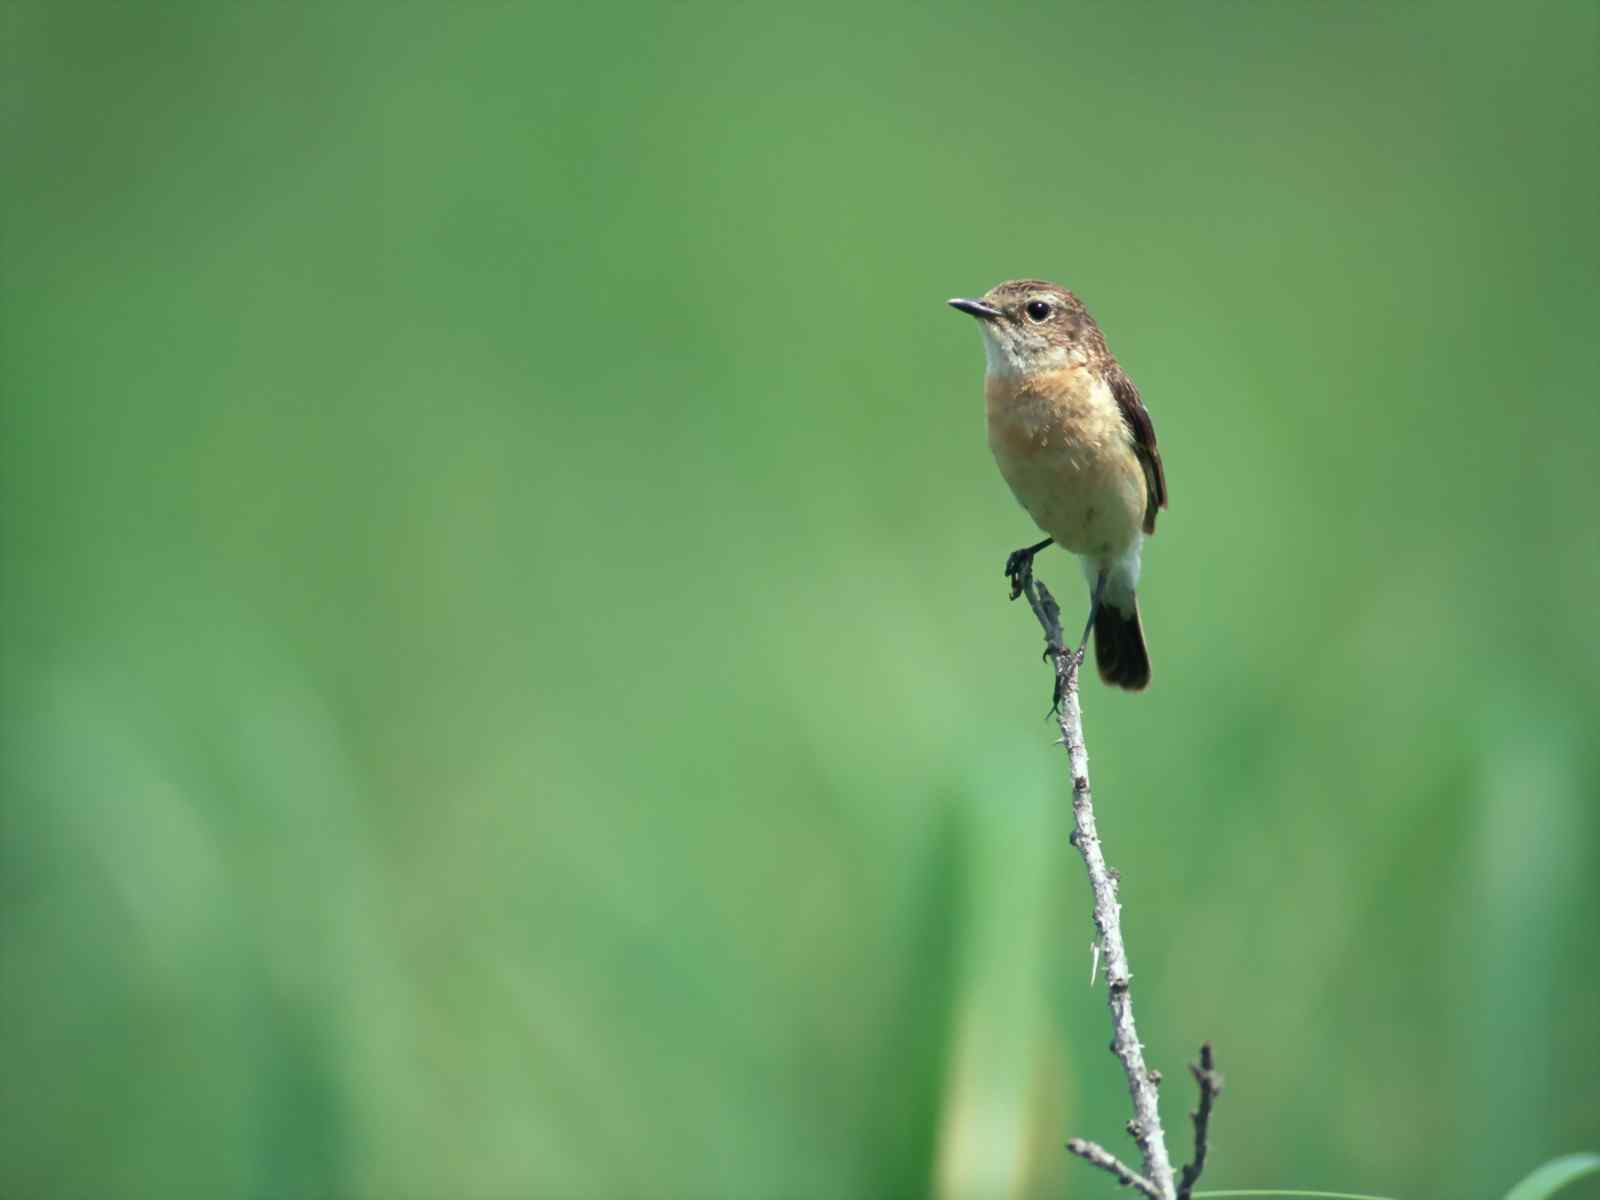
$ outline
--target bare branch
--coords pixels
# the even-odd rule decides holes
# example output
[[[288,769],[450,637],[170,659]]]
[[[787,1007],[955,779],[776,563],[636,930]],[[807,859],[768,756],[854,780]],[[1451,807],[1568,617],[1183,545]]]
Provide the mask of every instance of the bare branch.
[[[1154,1184],[1125,1165],[1097,1143],[1079,1138],[1072,1138],[1066,1144],[1066,1149],[1114,1175],[1123,1186],[1131,1186],[1153,1200],[1164,1200]]]
[[[1198,1108],[1191,1113],[1195,1130],[1194,1159],[1182,1169],[1177,1200],[1190,1200],[1194,1186],[1198,1181],[1204,1168],[1209,1147],[1209,1122],[1214,1101],[1221,1093],[1223,1086],[1223,1076],[1214,1069],[1211,1043],[1202,1044],[1199,1063],[1189,1065],[1199,1087],[1200,1097]]]
[[[1052,660],[1055,674],[1055,708],[1071,770],[1076,828],[1072,839],[1085,864],[1093,896],[1093,915],[1103,952],[1113,1030],[1111,1048],[1121,1062],[1127,1077],[1134,1115],[1127,1126],[1143,1157],[1143,1178],[1121,1167],[1123,1182],[1133,1183],[1157,1200],[1170,1200],[1175,1194],[1173,1172],[1158,1111],[1157,1074],[1146,1065],[1134,1021],[1130,990],[1132,975],[1122,937],[1116,875],[1106,864],[1095,824],[1077,683],[1081,654],[1064,648],[1059,607],[1046,586],[1032,576],[1031,564],[1024,564],[1018,581],[1045,633],[1047,657]],[[1114,1165],[1117,1160],[1095,1144],[1076,1139],[1068,1147],[1101,1166],[1107,1165],[1079,1147],[1092,1148]]]

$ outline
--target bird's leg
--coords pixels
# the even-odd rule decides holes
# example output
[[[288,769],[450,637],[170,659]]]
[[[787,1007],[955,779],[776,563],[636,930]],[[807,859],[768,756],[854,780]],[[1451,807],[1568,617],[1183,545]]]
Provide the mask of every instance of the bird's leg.
[[[1010,599],[1015,601],[1022,593],[1024,580],[1031,571],[1032,558],[1039,552],[1053,543],[1053,538],[1047,538],[1035,545],[1019,549],[1011,553],[1006,560],[1004,572],[1011,585]]]
[[[1091,596],[1091,604],[1088,617],[1076,653],[1080,664],[1084,659],[1088,638],[1096,620],[1102,601],[1108,578],[1108,573],[1102,569],[1098,574]]]

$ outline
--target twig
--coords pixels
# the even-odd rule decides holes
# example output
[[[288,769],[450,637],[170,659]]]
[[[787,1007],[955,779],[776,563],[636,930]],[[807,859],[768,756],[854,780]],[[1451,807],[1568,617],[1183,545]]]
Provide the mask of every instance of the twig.
[[[1211,1046],[1208,1041],[1201,1046],[1199,1063],[1190,1065],[1190,1069],[1196,1080],[1200,1094],[1199,1105],[1191,1114],[1194,1124],[1194,1160],[1183,1168],[1178,1191],[1178,1200],[1189,1200],[1204,1168],[1209,1147],[1209,1122],[1213,1104],[1223,1087],[1223,1076],[1215,1070]]]
[[[1105,862],[1097,832],[1090,789],[1077,682],[1080,654],[1065,648],[1058,606],[1047,587],[1033,577],[1030,564],[1024,564],[1020,576],[1021,588],[1045,632],[1047,654],[1055,670],[1055,708],[1071,770],[1076,828],[1072,839],[1085,863],[1093,896],[1093,915],[1103,948],[1113,1032],[1111,1048],[1122,1063],[1128,1082],[1134,1116],[1127,1126],[1142,1153],[1144,1176],[1134,1176],[1107,1152],[1091,1143],[1074,1138],[1079,1147],[1099,1150],[1103,1160],[1069,1144],[1069,1149],[1117,1175],[1124,1184],[1132,1182],[1157,1200],[1171,1200],[1175,1195],[1173,1172],[1158,1111],[1157,1075],[1147,1067],[1135,1026],[1130,993],[1131,972],[1122,937],[1116,877]]]
[[[1097,1143],[1079,1138],[1068,1139],[1066,1149],[1116,1176],[1123,1186],[1131,1186],[1154,1200],[1164,1200],[1154,1184],[1125,1165]]]

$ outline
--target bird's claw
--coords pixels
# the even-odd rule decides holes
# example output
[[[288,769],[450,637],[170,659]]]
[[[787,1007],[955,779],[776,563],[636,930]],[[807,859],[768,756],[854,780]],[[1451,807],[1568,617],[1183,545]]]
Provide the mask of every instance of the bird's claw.
[[[1004,573],[1011,583],[1010,599],[1013,601],[1022,595],[1031,576],[1032,562],[1035,555],[1053,543],[1053,539],[1047,538],[1037,544],[1024,547],[1012,552],[1007,558]]]
[[[1034,551],[1024,548],[1013,552],[1007,557],[1004,573],[1009,580],[1011,589],[1009,598],[1014,601],[1022,594],[1026,577],[1031,573],[1031,567]]]
[[[1082,648],[1073,649],[1048,643],[1042,656],[1055,667],[1053,684],[1052,701],[1048,716],[1059,720],[1062,700],[1065,694],[1065,685],[1068,675],[1082,666],[1084,655]],[[1066,665],[1064,670],[1059,664],[1061,659],[1065,659]]]

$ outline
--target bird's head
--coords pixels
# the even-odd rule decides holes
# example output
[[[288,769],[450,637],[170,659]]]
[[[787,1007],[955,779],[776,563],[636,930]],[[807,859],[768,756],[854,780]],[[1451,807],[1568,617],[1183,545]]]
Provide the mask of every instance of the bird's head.
[[[1004,282],[991,289],[980,299],[950,299],[949,305],[974,317],[980,323],[990,375],[1026,375],[1078,365],[1092,365],[1103,352],[1104,342],[1092,317],[1073,293],[1051,282],[1025,279]]]

